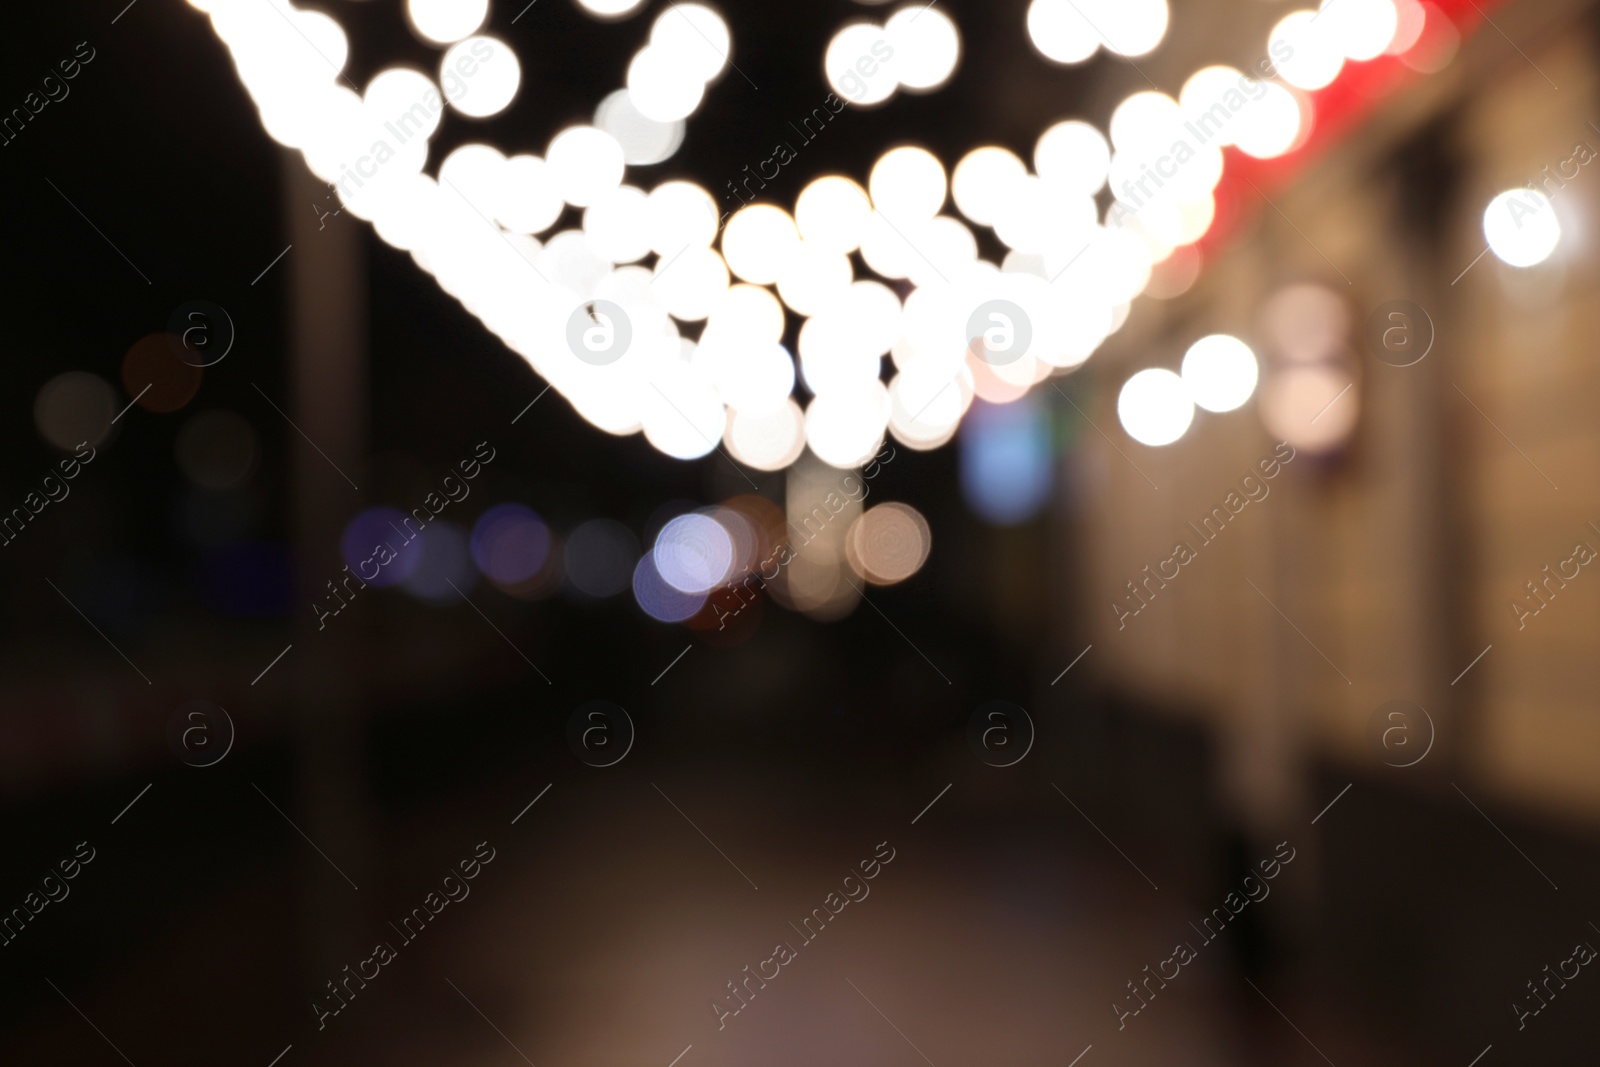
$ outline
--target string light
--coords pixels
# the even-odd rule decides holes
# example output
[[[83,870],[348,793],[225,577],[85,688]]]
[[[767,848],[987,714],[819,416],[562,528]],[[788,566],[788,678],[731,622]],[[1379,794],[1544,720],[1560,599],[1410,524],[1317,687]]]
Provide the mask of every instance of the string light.
[[[627,168],[668,159],[682,141],[685,121],[729,63],[731,32],[714,10],[696,3],[668,5],[629,66],[627,85],[602,101],[593,123],[558,133],[545,154],[506,157],[483,145],[451,153],[436,181],[421,172],[444,105],[469,118],[498,114],[513,101],[521,71],[510,47],[479,35],[487,4],[408,0],[414,26],[447,50],[436,82],[416,70],[385,70],[359,98],[340,82],[349,44],[335,20],[280,0],[190,0],[210,14],[273,138],[304,152],[308,165],[387,241],[402,248],[598,426],[616,434],[642,431],[656,448],[684,459],[706,454],[720,438],[755,465],[792,462],[797,422],[770,375],[719,372],[727,350],[762,351],[756,365],[775,369],[786,305],[801,317],[799,372],[818,392],[802,422],[813,451],[832,464],[864,458],[887,431],[914,448],[947,441],[975,394],[1014,400],[1051,373],[1078,366],[1122,323],[1157,263],[1201,238],[1212,224],[1224,143],[1263,159],[1284,153],[1303,138],[1307,115],[1294,90],[1212,66],[1191,77],[1178,98],[1139,92],[1116,109],[1107,138],[1083,121],[1057,122],[1038,139],[1032,165],[994,145],[969,152],[950,177],[931,152],[907,146],[883,154],[865,184],[835,175],[807,184],[790,214],[773,205],[747,206],[727,222],[718,252],[719,209],[711,195],[691,182],[667,182],[649,191],[624,183]],[[830,42],[823,69],[838,95],[859,106],[944,85],[960,62],[960,32],[945,13],[909,5],[878,24],[846,25]],[[1269,40],[1295,46],[1280,75],[1298,89],[1327,84],[1346,60],[1361,61],[1396,46],[1404,13],[1392,0],[1327,0],[1326,13],[1299,12],[1280,23]],[[1139,57],[1161,42],[1171,15],[1164,0],[1033,0],[1027,29],[1037,48],[1058,62],[1080,62],[1099,50]],[[1003,366],[971,358],[965,313],[996,298],[1025,309],[1035,333],[1029,350]],[[573,314],[607,293],[633,327],[624,352],[605,364],[568,358],[565,332]],[[1171,136],[1188,122],[1217,124],[1217,102],[1231,100],[1228,78],[1249,87],[1249,102],[1173,169]],[[1012,249],[1003,270],[978,258],[974,232],[944,209],[948,194],[964,220],[992,228]],[[874,273],[914,285],[904,303],[881,284],[855,279],[845,255],[858,248]],[[407,137],[377,160],[368,158],[375,132],[397,118]],[[567,204],[586,209],[582,228],[540,239]],[[579,0],[592,15],[630,14],[637,0]],[[1495,233],[1507,256],[1526,259],[1539,241]],[[1118,201],[1101,221],[1091,199],[1108,181]],[[706,322],[699,345],[679,338],[676,322]],[[876,372],[887,351],[899,372],[885,389]],[[1548,211],[1538,231],[1552,249],[1560,230]]]

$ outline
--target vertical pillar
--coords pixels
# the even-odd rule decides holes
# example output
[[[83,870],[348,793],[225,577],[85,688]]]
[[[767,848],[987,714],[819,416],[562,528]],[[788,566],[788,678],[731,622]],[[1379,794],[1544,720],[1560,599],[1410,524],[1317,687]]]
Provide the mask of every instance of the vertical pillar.
[[[293,245],[285,258],[287,397],[281,404],[300,432],[289,433],[290,504],[298,603],[293,650],[283,664],[292,671],[290,725],[297,770],[296,790],[285,809],[328,859],[306,846],[296,864],[303,965],[312,971],[313,989],[335,970],[339,936],[356,927],[363,914],[369,831],[362,745],[368,655],[359,625],[364,610],[319,621],[311,605],[331,601],[327,583],[343,577],[339,546],[342,528],[366,501],[361,487],[368,439],[367,290],[362,224],[348,213],[321,220],[313,205],[328,205],[329,189],[307,170],[299,153],[287,152],[282,159],[286,241]]]

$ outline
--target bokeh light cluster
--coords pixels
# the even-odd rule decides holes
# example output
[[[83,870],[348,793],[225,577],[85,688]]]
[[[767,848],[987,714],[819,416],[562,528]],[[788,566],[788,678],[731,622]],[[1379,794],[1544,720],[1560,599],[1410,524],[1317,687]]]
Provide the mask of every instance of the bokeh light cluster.
[[[562,535],[531,507],[511,501],[490,506],[468,527],[435,518],[424,526],[398,508],[386,505],[364,509],[348,522],[341,536],[341,556],[353,574],[371,587],[398,589],[423,602],[440,606],[454,601],[482,580],[518,600],[540,600],[563,590],[579,601],[607,600],[630,591],[639,608],[658,622],[679,623],[719,618],[741,603],[768,594],[794,610],[807,610],[807,572],[830,562],[875,585],[894,585],[917,574],[933,547],[930,526],[916,509],[899,502],[841,513],[838,520],[790,527],[782,509],[764,497],[747,495],[704,508],[672,507],[644,549],[630,527],[607,518],[589,519]],[[193,432],[228,435],[238,428],[220,423]]]
[[[973,402],[1012,404],[1050,376],[1076,369],[1127,319],[1132,302],[1175,255],[1182,269],[1161,272],[1159,294],[1191,285],[1200,261],[1190,250],[1211,228],[1226,146],[1263,159],[1284,154],[1306,141],[1313,113],[1307,92],[1329,83],[1345,65],[1421,46],[1433,16],[1410,0],[1344,0],[1284,17],[1268,37],[1269,64],[1248,75],[1220,65],[1195,72],[1175,98],[1153,90],[1135,93],[1115,108],[1106,134],[1077,119],[1044,130],[1029,161],[992,144],[969,152],[950,173],[935,155],[910,145],[880,155],[864,184],[835,175],[805,185],[792,209],[751,203],[722,223],[713,195],[690,181],[668,181],[648,191],[625,183],[628,168],[668,159],[682,140],[684,122],[728,65],[733,39],[725,20],[703,4],[669,4],[628,67],[627,86],[603,100],[593,124],[561,130],[538,157],[470,143],[449,154],[433,178],[422,171],[443,110],[471,117],[500,113],[516,94],[516,58],[505,44],[481,34],[485,4],[411,3],[411,21],[425,39],[448,48],[436,82],[417,70],[385,70],[358,96],[339,82],[349,45],[336,21],[281,0],[189,0],[210,14],[274,138],[305,153],[307,164],[389,243],[404,250],[554,386],[592,424],[612,434],[640,433],[663,454],[693,460],[722,445],[740,464],[778,471],[809,451],[834,468],[858,466],[889,436],[915,450],[950,442]],[[944,85],[960,62],[960,33],[944,12],[910,5],[884,22],[848,25],[831,41],[822,67],[837,93],[858,106]],[[1099,50],[1136,58],[1157,47],[1169,27],[1167,0],[1034,0],[1027,25],[1035,46],[1057,62],[1082,62]],[[1147,441],[1177,440],[1194,406],[1244,402],[1254,388],[1220,351],[1195,356],[1193,372],[1139,377],[1121,410]],[[627,338],[608,361],[576,359],[567,326],[598,300],[622,309]],[[975,347],[973,320],[1027,340],[1000,360]],[[990,228],[1010,252],[997,264],[980,259],[974,226]],[[415,135],[377,159],[373,146],[394,119]],[[877,280],[855,276],[854,251],[879,279],[910,284],[903,299]],[[585,7],[598,16],[626,15],[634,5],[600,0]],[[582,227],[548,233],[569,208],[582,209]],[[801,320],[794,353],[782,344],[790,313]],[[1108,185],[1115,202],[1102,219],[1094,197]],[[697,342],[682,337],[679,324],[705,323]]]

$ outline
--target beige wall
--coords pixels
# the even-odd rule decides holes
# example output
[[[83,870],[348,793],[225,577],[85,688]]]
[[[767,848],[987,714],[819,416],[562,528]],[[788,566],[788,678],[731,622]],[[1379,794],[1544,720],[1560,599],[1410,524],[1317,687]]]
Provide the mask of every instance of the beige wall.
[[[1510,603],[1545,564],[1567,558],[1589,520],[1600,526],[1600,356],[1593,292],[1600,258],[1600,160],[1590,164],[1556,199],[1564,240],[1551,263],[1519,273],[1489,254],[1453,288],[1450,281],[1485,247],[1479,220],[1488,199],[1566,158],[1579,139],[1600,151],[1593,34],[1569,5],[1520,3],[1495,17],[1560,91],[1489,29],[1471,40],[1450,69],[1407,90],[1355,138],[1272,199],[1294,226],[1268,207],[1183,297],[1165,303],[1142,297],[1128,325],[1090,365],[1101,388],[1092,417],[1113,443],[1090,431],[1073,459],[1089,492],[1078,538],[1089,574],[1077,626],[1096,647],[1086,663],[1104,686],[1210,722],[1222,743],[1229,798],[1245,817],[1264,820],[1326,800],[1299,795],[1311,756],[1386,772],[1367,740],[1367,720],[1384,701],[1407,698],[1429,710],[1439,734],[1430,758],[1408,772],[1419,785],[1464,789],[1600,823],[1600,562],[1587,568],[1521,633]],[[1274,448],[1252,404],[1226,416],[1203,413],[1177,445],[1155,450],[1129,440],[1116,423],[1115,394],[1129,374],[1148,365],[1176,368],[1188,343],[1209,332],[1232,332],[1256,343],[1258,308],[1281,284],[1313,280],[1341,293],[1350,312],[1361,418],[1345,451],[1325,461],[1302,452],[1214,541],[1204,546],[1186,523],[1197,522]],[[1367,353],[1362,335],[1370,311],[1394,298],[1416,299],[1433,315],[1439,337],[1429,357],[1412,368],[1389,368]],[[1112,606],[1182,539],[1198,556],[1121,630]],[[1425,176],[1392,162],[1426,136],[1454,160],[1441,189],[1416,189]],[[1443,236],[1436,248],[1404,204],[1439,197]],[[1455,686],[1450,682],[1489,644],[1494,646]]]

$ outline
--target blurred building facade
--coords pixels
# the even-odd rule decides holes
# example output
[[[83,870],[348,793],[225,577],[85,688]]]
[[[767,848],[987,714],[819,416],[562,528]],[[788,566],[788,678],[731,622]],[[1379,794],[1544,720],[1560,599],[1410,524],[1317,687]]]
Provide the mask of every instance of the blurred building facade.
[[[1228,331],[1253,341],[1264,380],[1251,406],[1226,415],[1201,415],[1180,443],[1157,449],[1086,434],[1071,480],[1091,487],[1093,503],[1077,517],[1090,588],[1071,600],[1074,627],[1096,648],[1091,663],[1107,685],[1205,722],[1227,754],[1229,800],[1252,820],[1314,805],[1299,771],[1312,758],[1370,767],[1378,756],[1367,728],[1376,709],[1394,699],[1425,708],[1437,735],[1418,781],[1468,780],[1533,812],[1593,824],[1600,816],[1600,722],[1591,715],[1600,677],[1600,586],[1569,560],[1580,543],[1598,547],[1600,428],[1589,403],[1600,371],[1592,357],[1599,182],[1583,167],[1553,197],[1564,235],[1554,257],[1530,269],[1511,268],[1486,249],[1480,218],[1495,193],[1577,170],[1576,159],[1598,146],[1595,17],[1587,4],[1513,4],[1496,19],[1521,50],[1493,31],[1480,32],[1444,70],[1397,93],[1368,126],[1266,201],[1181,297],[1142,305],[1106,354],[1126,376],[1147,365],[1172,365],[1200,334]],[[1330,368],[1329,405],[1298,410],[1284,394],[1308,362]],[[1106,388],[1095,421],[1115,426],[1115,388]],[[1398,350],[1403,334],[1426,355],[1407,366]],[[1167,563],[1179,542],[1193,547],[1193,562]]]

